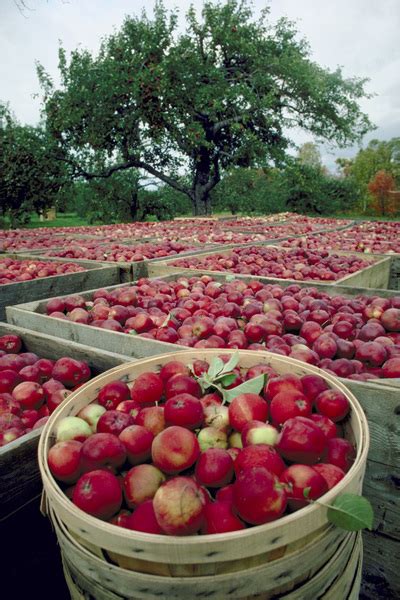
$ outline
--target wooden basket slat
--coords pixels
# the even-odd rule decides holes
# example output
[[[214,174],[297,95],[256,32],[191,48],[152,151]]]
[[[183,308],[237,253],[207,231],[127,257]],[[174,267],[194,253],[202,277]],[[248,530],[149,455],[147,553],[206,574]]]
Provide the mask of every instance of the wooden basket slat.
[[[64,526],[55,519],[55,526],[62,553],[74,570],[81,572],[83,576],[103,588],[108,589],[123,597],[129,596],[131,590],[140,589],[142,599],[153,600],[159,597],[165,597],[171,600],[177,600],[189,597],[194,589],[200,589],[203,596],[213,600],[226,597],[241,597],[260,593],[267,594],[289,591],[295,586],[313,577],[331,560],[349,546],[349,552],[352,548],[354,535],[332,528],[326,533],[321,534],[318,539],[304,546],[303,550],[298,549],[294,554],[271,563],[262,564],[254,568],[246,568],[245,564],[236,571],[214,576],[173,577],[152,575],[129,571],[118,566],[107,563],[94,556],[73,539]],[[164,595],[160,594],[163,589]]]

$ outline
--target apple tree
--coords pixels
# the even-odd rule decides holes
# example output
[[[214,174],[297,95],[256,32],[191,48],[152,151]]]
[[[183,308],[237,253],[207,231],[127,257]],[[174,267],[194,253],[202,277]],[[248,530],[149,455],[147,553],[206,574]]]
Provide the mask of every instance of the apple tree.
[[[58,193],[69,177],[67,164],[64,159],[62,148],[58,147],[53,138],[40,126],[36,127],[20,125],[14,118],[6,105],[0,105],[0,210],[3,217],[8,217],[12,226],[17,226],[27,222],[32,211],[39,212],[55,204]]]
[[[210,193],[219,182],[224,171],[237,167],[256,167],[283,163],[290,144],[290,130],[299,127],[309,132],[318,140],[327,140],[343,146],[360,139],[371,126],[368,117],[360,111],[358,101],[365,96],[365,79],[344,78],[340,69],[329,71],[312,61],[308,43],[299,37],[295,26],[285,18],[272,24],[268,9],[254,16],[247,0],[205,1],[199,16],[193,7],[188,11],[186,31],[179,31],[176,11],[168,12],[160,1],[155,3],[154,16],[127,16],[120,30],[104,38],[96,55],[84,49],[77,49],[68,56],[62,47],[59,53],[60,86],[56,87],[41,64],[38,70],[43,92],[43,111],[53,136],[67,151],[77,173],[88,178],[107,177],[116,171],[134,168],[140,169],[187,196],[191,202],[194,214],[210,213]],[[87,169],[87,158],[94,152],[102,152],[107,166],[99,171]],[[188,184],[182,184],[181,173],[189,173]]]

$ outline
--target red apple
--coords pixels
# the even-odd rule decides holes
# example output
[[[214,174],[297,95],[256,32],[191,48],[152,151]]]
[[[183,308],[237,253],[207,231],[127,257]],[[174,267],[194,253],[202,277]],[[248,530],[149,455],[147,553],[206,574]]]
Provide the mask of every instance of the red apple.
[[[187,393],[182,393],[168,399],[164,407],[164,415],[167,425],[178,425],[192,430],[198,428],[202,424],[204,417],[203,407],[202,404],[198,398]]]
[[[247,469],[253,466],[257,466],[264,467],[274,474],[278,476],[282,473],[286,466],[278,452],[271,446],[260,444],[259,445],[249,446],[242,449],[234,462],[234,469],[237,476],[242,470]]]
[[[196,463],[195,472],[196,479],[200,485],[207,487],[216,488],[222,487],[230,483],[233,477],[234,472],[233,467],[233,460],[226,450],[219,448],[211,448],[201,453]]]
[[[308,505],[308,500],[315,500],[328,491],[328,486],[326,481],[322,475],[316,471],[311,466],[300,464],[294,464],[287,468],[280,476],[280,481],[284,484],[287,495],[289,507],[293,510],[297,510]]]
[[[164,390],[164,382],[158,374],[151,372],[147,372],[139,375],[135,380],[131,389],[131,398],[140,404],[141,406],[153,404],[160,401]]]
[[[44,391],[42,387],[37,383],[33,382],[22,382],[15,387],[12,392],[13,398],[20,403],[23,408],[31,409],[33,408],[38,409],[43,403],[45,399]]]
[[[81,474],[81,455],[82,443],[75,440],[67,440],[69,441],[59,442],[50,448],[48,455],[48,462],[49,468],[54,477],[60,481],[71,484],[76,482],[79,478]]]
[[[320,393],[315,400],[315,407],[318,412],[335,422],[341,421],[349,413],[350,407],[349,401],[343,393],[338,390],[330,389]]]
[[[160,485],[165,481],[165,476],[159,469],[152,465],[146,464],[140,464],[131,468],[124,477],[123,486],[125,500],[129,508],[133,508],[145,501],[153,498]]]
[[[324,478],[328,486],[328,489],[332,489],[345,475],[344,471],[335,465],[323,463],[319,463],[313,466],[313,468],[316,471]]]
[[[164,406],[154,406],[152,407],[145,407],[141,409],[135,419],[135,424],[143,426],[151,432],[155,436],[165,429],[166,425],[165,423],[164,410]]]
[[[282,456],[287,460],[293,462],[311,465],[316,463],[322,457],[327,445],[327,440],[324,434],[321,430],[311,419],[304,417],[295,417],[285,422],[282,428],[279,440],[278,441],[277,448]]]
[[[234,484],[233,495],[233,505],[240,518],[246,522],[254,525],[258,525],[275,520],[283,514],[286,508],[287,501],[286,494],[277,477],[264,467],[256,466],[242,470],[238,475]]]
[[[160,486],[155,495],[153,501],[153,506],[157,521],[164,532],[170,535],[192,535],[199,531],[204,521],[205,503],[204,496],[201,489],[195,481],[188,477],[174,477]]]
[[[136,465],[148,460],[151,456],[151,449],[154,435],[144,427],[135,424],[127,427],[118,435],[126,450],[128,462],[132,465]]]
[[[110,383],[103,386],[99,392],[97,400],[99,404],[108,410],[112,410],[116,409],[119,404],[123,401],[130,399],[130,395],[131,393],[129,388],[124,382],[120,381],[114,381]]]
[[[345,472],[348,471],[354,462],[356,455],[355,447],[347,440],[342,438],[332,438],[327,441],[327,445],[323,455],[323,462],[325,462],[337,466]]]
[[[103,468],[114,471],[123,465],[126,459],[126,452],[123,444],[116,435],[108,433],[95,433],[83,442],[82,451],[82,471],[87,472]]]
[[[287,420],[297,416],[310,417],[312,410],[312,402],[303,394],[296,390],[288,391],[278,393],[273,397],[269,408],[272,421],[277,426],[281,425]]]
[[[216,502],[208,503],[205,507],[204,522],[200,533],[207,535],[207,534],[226,533],[245,529],[245,525],[234,513],[232,509],[232,503],[217,500]]]
[[[268,414],[268,407],[266,401],[257,394],[247,393],[242,393],[235,397],[229,405],[229,420],[232,427],[240,432],[248,422],[253,420],[266,421]]]
[[[127,520],[126,526],[129,529],[146,533],[162,535],[164,533],[157,521],[155,513],[152,498],[141,503],[134,511]]]
[[[132,416],[128,413],[126,413],[116,410],[108,410],[101,415],[98,420],[96,429],[97,433],[110,433],[119,436],[122,431],[129,426],[133,424],[134,421]]]
[[[75,485],[72,497],[73,503],[79,508],[89,514],[100,519],[107,520],[120,510],[122,499],[122,493],[120,484],[116,476],[109,471],[101,470],[95,470],[81,476]]]
[[[152,459],[154,464],[164,472],[168,474],[176,474],[191,467],[196,461],[200,453],[199,445],[196,437],[192,432],[185,428],[178,426],[171,426],[160,432],[155,438],[152,445]]]

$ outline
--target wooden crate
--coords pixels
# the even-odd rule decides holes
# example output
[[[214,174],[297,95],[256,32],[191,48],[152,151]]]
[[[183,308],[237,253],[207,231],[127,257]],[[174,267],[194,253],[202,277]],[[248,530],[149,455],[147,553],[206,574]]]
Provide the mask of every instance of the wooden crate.
[[[368,496],[375,507],[377,516],[374,532],[364,534],[367,546],[372,546],[377,540],[383,548],[387,540],[400,551],[400,536],[393,539],[385,531],[389,514],[392,521],[400,521],[400,506],[393,503],[392,495],[396,492],[400,476],[399,466],[400,462],[400,428],[399,424],[400,396],[398,380],[374,380],[369,383],[342,379],[342,381],[356,396],[366,413],[371,433],[371,446],[365,482]],[[44,315],[46,300],[39,302],[33,302],[8,309],[8,317],[11,322],[81,342],[90,346],[103,348],[138,358],[169,352],[176,352],[181,346],[104,330],[57,319],[51,319]],[[385,581],[387,586],[397,585],[393,578],[397,572],[392,563],[398,555],[394,552],[380,554],[372,561],[370,552],[366,553],[365,568],[370,575],[379,568],[380,578],[372,578],[368,590],[374,586],[373,581],[377,582],[375,587],[378,592],[378,581]],[[397,295],[395,291],[357,288],[351,289],[344,286],[332,286],[321,284],[311,285],[321,291],[352,296],[362,294],[374,296],[392,297]],[[214,278],[222,282],[226,280],[225,275],[217,274]],[[90,298],[94,290],[82,293],[84,297]],[[302,287],[312,287],[304,282],[295,282]],[[282,281],[281,286],[286,287],[290,285],[291,281]],[[163,277],[166,280],[175,279],[176,275]],[[260,278],[263,283],[271,283],[270,279]],[[394,556],[391,562],[386,556]],[[248,281],[251,277],[242,277]],[[201,272],[194,272],[198,277]],[[124,286],[113,286],[113,289]]]
[[[343,286],[366,288],[379,288],[388,289],[390,279],[391,259],[387,257],[375,255],[373,258],[374,262],[365,268],[335,281],[329,281],[307,280],[302,282],[310,286],[319,283],[330,287]],[[221,271],[215,271],[203,269],[183,268],[179,266],[172,266],[171,259],[158,262],[149,266],[148,273],[150,277],[158,277],[178,273],[189,275],[204,274],[212,276],[221,275]],[[239,278],[266,279],[256,275],[243,275],[225,270],[222,275],[229,276],[233,276]],[[283,282],[294,283],[301,283],[296,280],[284,279],[270,276],[272,277],[268,277],[269,282],[283,285]],[[218,254],[229,256],[230,250],[226,249],[222,251],[205,252],[198,256],[203,258]],[[334,254],[345,256],[354,255],[354,253],[344,252],[335,252]],[[285,248],[278,248],[283,251],[289,251]],[[173,260],[180,260],[176,256]],[[251,246],[247,243],[245,247]],[[258,246],[265,244],[259,243]],[[271,243],[269,246],[274,247]]]
[[[325,506],[316,503],[273,522],[237,532],[208,536],[188,536],[183,537],[150,535],[126,530],[96,519],[76,508],[66,497],[50,473],[47,463],[47,456],[57,425],[63,417],[76,414],[96,398],[100,388],[107,383],[121,379],[129,384],[141,373],[158,369],[172,358],[189,364],[194,358],[209,360],[221,351],[200,349],[160,356],[120,367],[90,382],[74,393],[46,424],[39,443],[38,456],[44,487],[47,511],[55,525],[64,556],[75,571],[100,585],[106,599],[108,592],[115,593],[118,598],[132,597],[152,599],[156,597],[183,599],[189,598],[192,590],[198,591],[198,596],[219,599],[229,597],[247,599],[256,594],[261,598],[280,597],[288,599],[298,597],[311,600],[316,597],[325,598],[348,597],[359,566],[360,537],[328,525]],[[369,442],[368,428],[364,413],[354,396],[335,378],[312,366],[267,352],[240,351],[240,364],[245,368],[261,362],[271,365],[278,373],[291,372],[301,376],[308,373],[320,374],[332,388],[341,390],[347,397],[351,405],[351,415],[344,425],[346,437],[354,442],[357,451],[355,461],[343,480],[321,499],[321,503],[331,503],[336,496],[344,492],[361,493]],[[348,572],[347,567],[356,543],[359,549]],[[339,582],[342,572],[347,572],[347,576]]]
[[[35,279],[30,281],[16,282],[8,284],[0,285],[0,321],[5,320],[5,307],[17,304],[24,298],[28,298],[32,300],[37,300],[51,296],[66,295],[93,288],[93,286],[100,287],[116,284],[120,281],[118,266],[107,266],[89,263],[88,261],[79,261],[80,265],[86,269],[84,271],[62,275],[58,275]],[[12,254],[7,253],[1,255],[1,258],[9,257],[18,260],[32,259],[33,260],[43,259],[42,257],[25,254]],[[44,259],[49,262],[58,262],[63,263],[76,262],[70,260],[49,258]]]
[[[141,261],[134,262],[90,260],[91,259],[65,259],[54,256],[49,257],[42,251],[38,251],[34,257],[43,260],[58,260],[72,262],[83,265],[86,264],[94,268],[102,266],[118,268],[120,273],[119,282],[124,283],[128,283],[143,277],[148,277],[149,265],[156,264],[165,261],[166,257],[150,259],[145,259]],[[184,257],[200,254],[209,250],[210,246],[217,250],[220,246],[216,245],[203,245],[194,250],[189,250],[178,255],[174,255],[173,258]],[[55,248],[54,250],[59,251],[64,248]],[[120,244],[129,244],[126,240]],[[145,242],[150,240],[141,240]]]
[[[41,490],[41,483],[37,461],[37,450],[41,429],[37,429],[0,448],[0,471],[1,475],[0,498],[0,521],[4,519],[40,494]],[[125,362],[131,362],[132,358],[103,350],[91,348],[71,341],[57,338],[10,325],[5,323],[0,323],[0,336],[10,333],[18,335],[22,338],[25,351],[33,352],[44,358],[50,358],[55,360],[64,356],[68,356],[88,362],[93,374],[96,375]]]

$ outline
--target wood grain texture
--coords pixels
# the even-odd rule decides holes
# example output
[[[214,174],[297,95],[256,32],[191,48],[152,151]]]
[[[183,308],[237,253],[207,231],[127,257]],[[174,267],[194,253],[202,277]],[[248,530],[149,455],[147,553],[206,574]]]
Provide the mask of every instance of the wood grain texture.
[[[358,382],[346,379],[348,380],[342,380],[346,387],[352,391],[359,401],[367,417],[370,431],[371,442],[369,459],[389,466],[396,467],[400,464],[400,396],[399,389],[372,383]]]
[[[37,452],[38,442],[42,429],[37,429],[1,448],[0,449],[0,471],[1,475],[0,498],[0,521],[40,494],[42,487],[37,460]],[[76,359],[88,362],[94,376],[118,365],[132,361],[129,357],[80,345],[70,341],[51,337],[46,335],[0,323],[0,336],[10,333],[18,335],[23,339],[23,350],[36,353],[41,357],[56,360],[64,356],[71,356]]]
[[[158,598],[167,598],[171,600],[182,600],[190,597],[207,598],[214,600],[221,600],[227,598],[239,598],[244,600],[252,598],[266,599],[277,598],[292,600],[300,598],[312,600],[316,597],[331,600],[338,598],[347,598],[354,585],[359,585],[359,565],[362,547],[360,535],[342,532],[341,539],[333,542],[327,538],[324,550],[317,544],[307,545],[292,556],[269,563],[262,564],[256,568],[247,568],[244,564],[240,570],[227,575],[213,576],[174,577],[149,575],[126,570],[100,559],[89,552],[73,539],[65,528],[55,523],[56,531],[63,557],[64,564],[68,566],[69,574],[80,592],[86,590],[96,598],[103,598],[109,592],[117,598],[138,598],[146,600],[154,600]],[[67,575],[68,586],[72,582]],[[320,554],[315,554],[319,546]]]
[[[360,600],[373,600],[377,599],[388,600],[397,600],[400,596],[400,543],[388,537],[377,533],[363,532],[363,538],[364,554],[362,588],[361,586]]]

